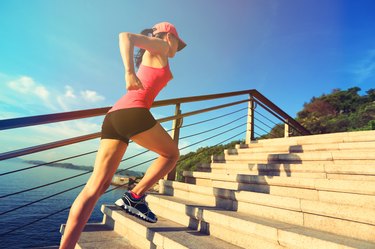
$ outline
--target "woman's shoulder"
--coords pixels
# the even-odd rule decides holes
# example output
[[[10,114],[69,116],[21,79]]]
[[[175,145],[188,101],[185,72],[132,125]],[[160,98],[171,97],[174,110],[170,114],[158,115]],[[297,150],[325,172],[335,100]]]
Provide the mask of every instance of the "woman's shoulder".
[[[167,56],[165,56],[158,54],[152,54],[148,51],[146,50],[142,58],[142,64],[146,66],[157,68],[162,68],[168,65],[168,60]]]

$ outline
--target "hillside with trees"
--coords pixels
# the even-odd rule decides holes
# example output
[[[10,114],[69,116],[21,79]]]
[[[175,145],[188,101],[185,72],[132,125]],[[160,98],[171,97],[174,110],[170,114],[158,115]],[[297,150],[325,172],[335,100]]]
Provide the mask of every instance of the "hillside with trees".
[[[354,87],[347,90],[334,89],[330,94],[324,94],[319,97],[314,97],[307,103],[305,103],[302,110],[298,112],[296,120],[309,130],[313,134],[322,134],[340,132],[367,130],[375,130],[375,89],[370,89],[362,96],[358,93],[361,89],[358,87]],[[282,137],[284,133],[284,124],[278,124],[268,134],[260,138]],[[297,134],[292,131],[292,136]]]

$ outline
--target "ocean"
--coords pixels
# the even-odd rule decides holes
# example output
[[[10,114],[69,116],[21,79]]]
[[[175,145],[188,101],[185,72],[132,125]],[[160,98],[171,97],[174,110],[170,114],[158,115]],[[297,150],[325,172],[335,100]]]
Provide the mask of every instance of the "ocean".
[[[61,235],[59,231],[61,225],[66,223],[70,208],[61,212],[26,226],[27,224],[65,208],[70,207],[84,186],[69,191],[58,195],[56,193],[72,188],[78,185],[85,184],[93,172],[69,180],[26,192],[1,198],[3,196],[42,185],[79,174],[86,172],[84,171],[46,166],[41,166],[36,168],[0,176],[0,248],[14,249],[25,248],[31,248],[41,246],[59,245]],[[101,222],[103,217],[100,208],[102,204],[113,204],[119,198],[120,198],[126,189],[121,187],[101,196],[94,209],[88,222]],[[0,174],[15,170],[33,166],[24,162],[20,159],[12,159],[10,160],[0,161]],[[49,196],[53,197],[23,207],[10,212],[6,212],[11,210]],[[115,187],[111,185],[107,191]],[[11,232],[10,231],[19,227],[21,228]]]

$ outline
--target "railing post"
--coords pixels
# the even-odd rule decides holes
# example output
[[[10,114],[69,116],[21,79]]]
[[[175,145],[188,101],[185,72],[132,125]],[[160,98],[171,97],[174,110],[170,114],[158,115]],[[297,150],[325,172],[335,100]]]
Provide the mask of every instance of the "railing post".
[[[172,124],[173,128],[171,135],[172,138],[178,146],[179,141],[180,127],[182,126],[183,118],[179,118],[178,120],[174,119]],[[176,166],[173,170],[168,173],[169,174],[164,177],[165,180],[169,180],[174,181],[176,178]],[[175,111],[175,115],[181,114],[180,105],[180,103],[177,103],[176,106]]]
[[[250,144],[251,141],[255,140],[254,137],[254,102],[253,98],[251,94],[249,94],[249,98],[250,100],[248,103],[248,113],[247,120],[246,137],[246,144]]]
[[[289,137],[290,128],[287,118],[284,123],[284,136],[285,138]]]

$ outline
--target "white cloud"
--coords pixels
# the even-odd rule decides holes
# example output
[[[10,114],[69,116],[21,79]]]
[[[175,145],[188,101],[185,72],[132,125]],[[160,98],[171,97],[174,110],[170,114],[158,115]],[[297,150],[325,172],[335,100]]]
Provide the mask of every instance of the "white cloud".
[[[59,94],[59,96],[57,96],[56,100],[61,108],[65,111],[69,111],[73,109],[82,109],[90,106],[92,103],[97,102],[103,101],[106,97],[99,95],[96,91],[90,90],[84,90],[80,92],[80,96],[75,95],[75,90],[72,86],[68,85],[66,85],[64,94]]]
[[[101,101],[105,99],[103,96],[99,95],[94,91],[90,90],[84,90],[86,91],[81,91],[81,95],[83,98],[84,99],[89,102],[96,102]]]
[[[28,93],[34,85],[34,81],[29,77],[21,76],[19,79],[8,82],[8,86],[12,89],[18,92],[23,93]]]
[[[64,96],[70,98],[76,98],[76,94],[75,96],[74,91],[72,87],[68,85],[66,85],[65,88],[66,90]]]
[[[93,108],[93,102],[100,102],[105,98],[92,89],[78,89],[72,84],[67,84],[60,87],[56,87],[38,82],[30,76],[14,76],[5,74],[0,72],[0,119],[4,119],[29,116],[42,114]],[[103,117],[94,117],[85,119],[33,126],[8,130],[1,135],[1,140],[4,146],[0,148],[2,152],[9,151],[65,139],[88,134],[100,132]],[[66,156],[97,149],[99,144],[98,139],[94,139],[72,145],[45,151],[25,156],[27,158],[49,161]],[[75,159],[78,162],[86,162],[88,157]]]
[[[68,111],[80,109],[87,109],[91,107],[93,103],[103,101],[105,97],[90,89],[81,90],[79,95],[77,96],[75,89],[70,85],[65,85],[63,92],[59,89],[48,87],[35,81],[32,77],[26,76],[12,77],[6,74],[0,73],[0,83],[4,82],[8,89],[3,89],[0,93],[0,102],[5,104],[9,108],[17,108],[22,109],[24,113],[28,114],[31,113],[30,108],[35,111],[38,110],[44,110],[46,109],[55,112]]]
[[[45,100],[48,99],[49,93],[47,89],[42,85],[41,84],[37,84],[31,77],[26,76],[22,76],[17,79],[9,81],[8,83],[8,87],[17,92],[24,94],[31,94]]]
[[[56,99],[61,108],[65,111],[67,111],[71,110],[71,106],[77,105],[76,95],[74,93],[74,88],[69,85],[65,85],[65,93],[58,96],[57,97]]]
[[[38,105],[42,104],[49,109],[56,111],[59,110],[55,106],[51,101],[49,97],[50,97],[50,93],[44,85],[35,82],[33,78],[26,76],[21,76],[18,78],[14,79],[7,82],[8,87],[16,93],[20,94],[13,96],[13,99],[16,98],[16,101],[22,103],[24,109],[30,108],[28,104]],[[33,101],[36,96],[38,98]]]
[[[43,86],[36,86],[35,90],[34,91],[35,94],[42,99],[47,100],[49,96],[49,93],[47,89]]]
[[[62,96],[58,96],[57,99],[57,101],[61,108],[65,111],[69,111],[70,109],[68,105],[67,105],[65,100],[64,102],[64,97]]]

